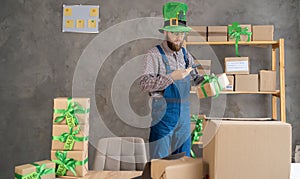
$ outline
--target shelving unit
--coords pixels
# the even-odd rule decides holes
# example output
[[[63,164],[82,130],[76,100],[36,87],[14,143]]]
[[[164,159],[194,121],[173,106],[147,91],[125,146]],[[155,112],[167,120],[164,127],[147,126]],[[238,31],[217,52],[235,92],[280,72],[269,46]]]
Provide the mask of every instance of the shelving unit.
[[[286,116],[285,95],[285,75],[284,54],[284,38],[283,40],[282,38],[277,41],[257,41],[243,42],[239,42],[239,45],[252,45],[256,46],[267,45],[271,45],[272,47],[272,63],[271,70],[276,71],[278,66],[279,68],[279,90],[274,91],[270,92],[264,92],[258,91],[259,92],[238,91],[223,91],[219,94],[259,94],[272,95],[272,119],[277,120],[278,120],[277,113],[277,103],[279,99],[280,105],[280,119],[282,122],[286,122]],[[235,42],[231,41],[226,41],[228,42],[185,42],[184,45],[186,47],[190,45],[235,45]],[[276,51],[277,49],[278,51],[279,57],[277,58]],[[278,58],[279,63],[276,62]],[[194,93],[196,92],[192,92],[190,93]]]

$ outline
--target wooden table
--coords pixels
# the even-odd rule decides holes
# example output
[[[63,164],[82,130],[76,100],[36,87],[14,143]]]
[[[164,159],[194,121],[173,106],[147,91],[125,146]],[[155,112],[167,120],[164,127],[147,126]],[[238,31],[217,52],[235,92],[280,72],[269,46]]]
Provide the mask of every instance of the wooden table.
[[[89,171],[87,175],[83,177],[79,178],[74,177],[70,177],[64,176],[65,177],[60,177],[60,179],[95,179],[130,179],[134,177],[141,176],[142,172],[143,171]]]

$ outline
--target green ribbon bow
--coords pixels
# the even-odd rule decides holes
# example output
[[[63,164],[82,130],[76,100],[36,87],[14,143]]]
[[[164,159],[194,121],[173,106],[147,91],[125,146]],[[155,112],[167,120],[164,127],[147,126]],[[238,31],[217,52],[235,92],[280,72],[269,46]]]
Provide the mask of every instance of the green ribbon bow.
[[[68,170],[72,172],[75,175],[73,176],[77,176],[75,169],[76,166],[80,166],[83,165],[88,162],[88,158],[82,161],[76,161],[75,159],[71,158],[67,158],[67,152],[65,151],[56,151],[55,156],[56,154],[57,160],[51,160],[54,162],[59,165],[58,166],[56,171],[56,175],[61,176],[65,176]]]
[[[247,41],[248,41],[249,43],[252,32],[248,32],[248,28],[247,27],[243,28],[239,26],[241,25],[237,22],[233,22],[232,24],[233,25],[228,27],[228,33],[231,39],[235,39],[235,46],[236,56],[238,56],[239,58],[240,55],[238,51],[238,42],[240,41],[241,37],[241,35],[247,35],[248,37]]]
[[[215,88],[216,94],[215,98],[216,97],[218,97],[220,92],[222,89],[222,87],[219,81],[218,77],[217,77],[213,74],[211,75],[206,75],[202,76],[204,77],[204,79],[201,83],[200,86],[205,98],[209,97],[208,96],[206,91],[204,87],[205,84],[208,83],[213,83]]]
[[[194,143],[199,141],[201,136],[203,135],[202,133],[203,127],[202,122],[203,124],[203,118],[199,118],[198,115],[192,115],[191,120],[191,122],[196,122],[195,128],[194,129],[191,135],[192,141],[192,143],[190,151],[192,157],[195,158],[196,158],[196,156],[192,149],[192,146]]]
[[[25,176],[15,173],[15,177],[18,179],[41,179],[41,176],[49,174],[55,173],[55,169],[53,168],[46,169],[46,164],[39,165],[35,163],[32,163],[32,166],[33,164],[36,168],[36,171],[26,175],[23,175]]]
[[[88,136],[84,137],[78,137],[74,135],[77,135],[79,133],[80,129],[80,127],[78,127],[78,130],[73,131],[73,129],[71,126],[69,133],[63,133],[59,136],[54,136],[53,135],[52,140],[59,140],[61,142],[65,143],[64,145],[64,149],[67,150],[72,150],[74,145],[75,141],[77,142],[81,142],[86,141],[88,140]]]
[[[54,109],[54,113],[57,114],[61,114],[61,115],[55,118],[54,122],[57,123],[63,121],[65,118],[67,123],[67,124],[70,128],[73,127],[74,127],[79,124],[78,119],[76,115],[77,114],[85,114],[89,112],[91,110],[89,109],[85,109],[76,102],[74,102],[73,103],[72,98],[68,98],[67,103],[67,109]]]

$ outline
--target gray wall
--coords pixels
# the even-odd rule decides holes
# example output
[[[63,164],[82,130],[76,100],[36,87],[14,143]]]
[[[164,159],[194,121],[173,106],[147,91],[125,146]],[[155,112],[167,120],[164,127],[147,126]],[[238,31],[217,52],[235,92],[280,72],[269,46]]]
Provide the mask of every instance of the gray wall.
[[[49,158],[51,145],[52,105],[54,96],[72,96],[72,81],[76,66],[82,53],[91,40],[97,37],[97,34],[77,34],[61,32],[62,4],[100,4],[101,8],[100,13],[101,18],[100,27],[101,32],[118,23],[135,18],[148,17],[161,17],[161,6],[168,1],[130,0],[89,1],[83,0],[44,1],[36,0],[2,0],[0,14],[0,97],[1,101],[0,114],[0,146],[0,179],[13,178],[14,166]],[[225,25],[235,21],[242,23],[261,24],[275,24],[275,39],[285,38],[286,98],[287,122],[293,125],[293,150],[296,144],[300,144],[300,126],[298,110],[300,106],[298,69],[300,65],[299,54],[300,43],[299,34],[299,0],[293,0],[228,0],[224,1],[212,0],[192,0],[188,2],[190,8],[188,15],[190,25]],[[143,54],[150,48],[161,41],[156,39],[139,39],[122,45],[113,51],[105,61],[99,72],[95,89],[95,100],[91,101],[97,104],[97,108],[103,120],[98,126],[92,123],[99,118],[91,114],[91,133],[93,143],[90,147],[90,165],[95,152],[94,145],[98,138],[111,135],[122,136],[141,136],[147,141],[149,130],[145,128],[134,127],[126,123],[118,117],[112,105],[110,94],[113,79],[117,71],[130,59]],[[224,115],[230,117],[251,117],[270,116],[270,96],[239,95],[226,97],[226,110]],[[251,60],[251,73],[258,73],[259,69],[270,68],[270,48],[241,47],[240,53],[249,56]],[[147,94],[141,93],[136,82],[130,88],[129,96],[130,106],[124,106],[132,109],[137,115],[144,116],[149,114],[148,99]],[[234,47],[219,46],[212,49],[216,56],[198,51],[199,47],[188,47],[195,57],[205,59],[212,59],[214,64],[223,64],[224,57],[234,55]],[[198,100],[195,96],[191,96],[194,105],[192,109],[193,113],[200,112],[211,113],[212,109],[212,100]],[[111,134],[100,132],[104,125],[112,132]],[[126,30],[134,32],[139,30],[129,26]],[[218,68],[212,67],[216,74],[222,71]],[[115,40],[113,35],[110,39]]]

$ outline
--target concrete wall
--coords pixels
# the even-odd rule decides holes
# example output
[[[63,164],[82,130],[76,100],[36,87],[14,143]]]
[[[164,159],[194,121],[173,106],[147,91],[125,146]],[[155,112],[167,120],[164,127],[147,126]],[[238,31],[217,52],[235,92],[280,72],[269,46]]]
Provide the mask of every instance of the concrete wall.
[[[62,4],[100,4],[100,14],[101,18],[100,27],[100,33],[117,24],[132,19],[146,17],[162,17],[161,8],[166,1],[130,0],[111,0],[107,1],[85,0],[42,1],[38,0],[1,0],[0,12],[0,98],[1,102],[0,113],[0,145],[0,179],[13,178],[14,166],[49,158],[51,144],[52,106],[54,96],[72,96],[72,83],[77,63],[90,42],[94,39],[99,39],[98,34],[61,33]],[[300,64],[299,55],[299,0],[293,0],[228,0],[224,1],[212,0],[192,0],[187,2],[190,8],[188,13],[189,25],[225,25],[235,21],[242,23],[261,24],[275,24],[275,39],[285,38],[286,98],[287,122],[293,125],[293,149],[300,144],[300,124],[299,119],[300,98],[298,92],[300,87],[298,71]],[[145,93],[141,93],[135,80],[128,93],[130,105],[124,106],[125,111],[130,108],[138,116],[128,121],[119,118],[113,106],[111,95],[112,82],[118,71],[133,58],[146,53],[148,49],[157,44],[161,40],[150,38],[134,40],[115,48],[102,65],[96,77],[95,89],[86,89],[95,93],[84,96],[92,97],[93,111],[97,109],[103,121],[99,121],[97,112],[91,112],[91,127],[90,164],[92,164],[96,143],[99,137],[112,136],[141,136],[147,141],[149,131],[147,127],[149,120],[149,99]],[[238,95],[220,98],[226,107],[225,116],[232,117],[261,117],[270,116],[270,96]],[[188,47],[192,54],[198,58],[213,60],[213,69],[215,73],[222,72],[223,57],[234,55],[234,48],[226,46],[213,47],[209,53],[201,47]],[[241,47],[239,53],[249,56],[251,60],[251,73],[258,73],[259,69],[270,68],[271,48]],[[163,23],[156,20],[148,26],[124,26],[120,34],[105,37],[115,41],[119,35],[128,36],[137,33],[141,34],[146,31],[160,38],[161,36],[152,30]],[[191,96],[193,104],[192,113],[203,112],[209,114],[217,109],[211,99],[199,101],[195,96]],[[104,44],[110,44],[110,41],[97,41],[95,49]],[[142,127],[137,127],[129,122],[137,123],[140,117],[143,123]],[[86,80],[78,85],[89,86],[90,81]],[[137,60],[136,70],[140,69],[141,60]],[[122,86],[118,86],[117,91],[123,92]],[[92,69],[86,69],[86,74],[92,73]],[[85,94],[82,90],[79,94]]]

